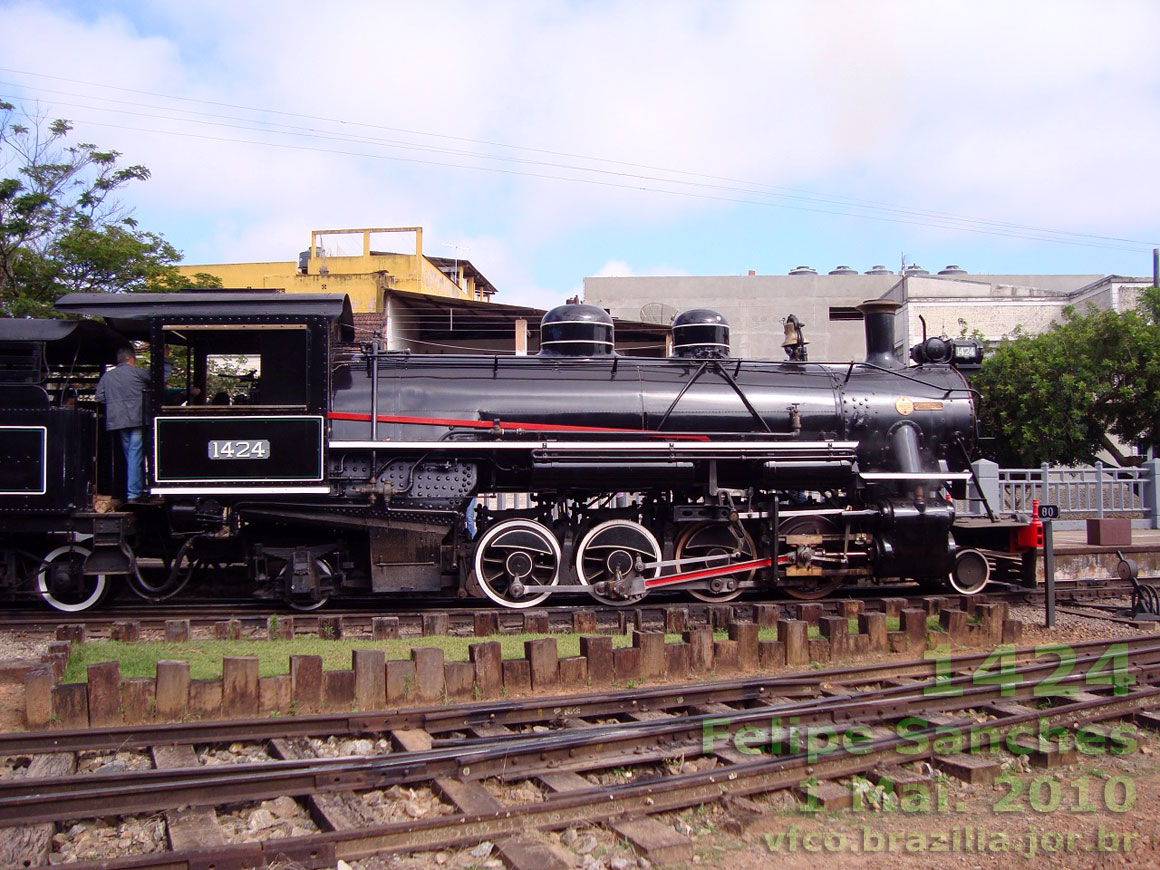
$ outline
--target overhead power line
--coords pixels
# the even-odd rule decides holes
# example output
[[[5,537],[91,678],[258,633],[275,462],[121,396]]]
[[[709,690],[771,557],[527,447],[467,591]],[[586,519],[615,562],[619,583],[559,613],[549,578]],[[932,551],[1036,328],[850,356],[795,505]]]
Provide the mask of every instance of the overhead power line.
[[[205,100],[89,82],[2,67],[1,71],[196,105],[258,113],[349,128],[352,133],[205,111],[42,88],[39,92],[57,94],[90,102],[58,103],[70,107],[287,138],[363,146],[432,155],[432,159],[341,149],[282,141],[266,141],[155,128],[142,128],[84,118],[83,123],[130,131],[426,165],[594,185],[684,197],[843,216],[1035,241],[1132,251],[1147,250],[1157,244],[1141,240],[1060,230],[811,192],[725,177],[563,152],[321,116]],[[355,133],[354,129],[381,131],[601,164],[594,166],[407,141]],[[439,159],[434,156],[485,161],[504,165],[478,165]],[[0,82],[0,86],[29,88],[20,83]],[[117,106],[92,104],[92,99]]]

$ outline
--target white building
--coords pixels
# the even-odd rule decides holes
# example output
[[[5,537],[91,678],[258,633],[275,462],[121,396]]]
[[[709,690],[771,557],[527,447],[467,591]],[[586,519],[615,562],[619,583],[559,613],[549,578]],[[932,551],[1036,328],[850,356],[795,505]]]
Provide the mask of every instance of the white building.
[[[864,358],[864,340],[858,304],[869,299],[886,298],[901,302],[896,325],[896,352],[905,360],[907,349],[921,339],[923,317],[928,334],[954,337],[979,331],[987,340],[996,342],[1019,327],[1032,334],[1045,330],[1068,306],[1125,309],[1135,305],[1140,289],[1151,284],[1151,279],[1094,275],[975,275],[951,266],[934,275],[912,266],[902,276],[878,266],[863,275],[842,266],[825,275],[800,267],[786,276],[624,277],[585,278],[585,301],[608,309],[614,317],[664,324],[681,311],[698,307],[714,308],[729,320],[732,331],[732,354],[739,357],[781,359],[785,317],[793,313],[803,324],[811,361],[846,361]]]

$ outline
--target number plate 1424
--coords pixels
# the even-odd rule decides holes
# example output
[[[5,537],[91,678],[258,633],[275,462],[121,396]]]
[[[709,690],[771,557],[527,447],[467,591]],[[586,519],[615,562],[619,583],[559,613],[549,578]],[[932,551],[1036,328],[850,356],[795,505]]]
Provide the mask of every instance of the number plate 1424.
[[[268,459],[270,455],[270,445],[268,440],[262,439],[242,439],[240,440],[210,440],[207,445],[208,457],[212,460],[235,460]]]

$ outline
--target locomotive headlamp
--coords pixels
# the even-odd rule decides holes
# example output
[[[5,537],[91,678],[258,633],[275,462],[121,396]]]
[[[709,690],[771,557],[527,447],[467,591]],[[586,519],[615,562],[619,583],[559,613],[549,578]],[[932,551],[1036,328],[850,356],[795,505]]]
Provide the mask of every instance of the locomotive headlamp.
[[[925,339],[911,348],[910,355],[912,360],[919,365],[938,364],[950,364],[958,368],[979,368],[983,358],[984,348],[979,342],[969,339],[947,339],[935,337]]]
[[[912,347],[910,356],[917,364],[945,364],[951,361],[952,355],[951,343],[947,340],[937,337],[930,337]]]

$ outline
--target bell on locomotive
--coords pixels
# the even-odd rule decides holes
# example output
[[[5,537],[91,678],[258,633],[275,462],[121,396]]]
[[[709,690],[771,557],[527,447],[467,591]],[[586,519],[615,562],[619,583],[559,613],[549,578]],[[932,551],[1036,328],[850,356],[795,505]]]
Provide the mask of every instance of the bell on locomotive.
[[[811,342],[804,336],[803,328],[806,324],[798,319],[792,312],[786,318],[784,322],[784,339],[781,346],[791,361],[799,361],[804,362],[808,360],[806,346]]]

